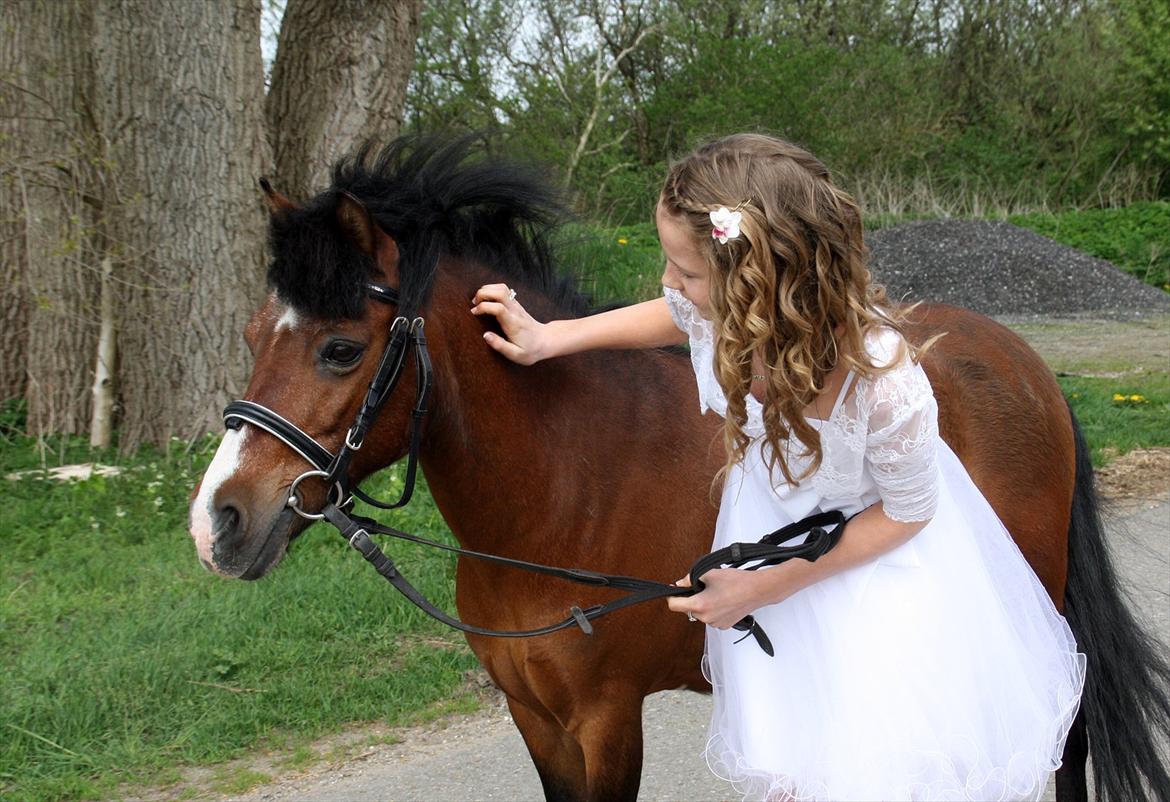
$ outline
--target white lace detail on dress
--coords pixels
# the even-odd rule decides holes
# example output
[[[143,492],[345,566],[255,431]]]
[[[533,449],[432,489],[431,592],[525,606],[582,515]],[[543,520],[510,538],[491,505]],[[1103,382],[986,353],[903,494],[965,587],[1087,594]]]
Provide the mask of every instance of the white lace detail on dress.
[[[868,421],[865,447],[865,459],[882,498],[886,517],[904,522],[928,520],[935,514],[938,499],[937,442],[938,437],[937,406],[929,382],[922,368],[912,362],[905,351],[892,369],[864,383],[857,391],[854,404],[857,408],[857,419]],[[899,357],[900,337],[895,331],[887,329],[870,338],[867,345],[879,364],[891,364]]]
[[[901,355],[895,367],[871,380],[859,375],[843,401],[820,427],[823,455],[820,469],[807,481],[826,500],[858,497],[866,465],[879,490],[887,517],[903,522],[928,520],[937,507],[938,483],[936,466],[937,408],[929,382],[921,367],[912,363],[907,353],[900,353],[900,336],[890,328],[867,335],[867,348],[878,365],[888,365]],[[714,374],[714,324],[700,316],[694,305],[677,290],[663,287],[667,304],[676,326],[688,335],[702,413],[709,409],[725,417],[728,403]],[[762,405],[749,394],[746,399],[747,421],[744,431],[752,438],[763,436]],[[798,475],[809,461],[797,441],[786,456],[791,470]]]

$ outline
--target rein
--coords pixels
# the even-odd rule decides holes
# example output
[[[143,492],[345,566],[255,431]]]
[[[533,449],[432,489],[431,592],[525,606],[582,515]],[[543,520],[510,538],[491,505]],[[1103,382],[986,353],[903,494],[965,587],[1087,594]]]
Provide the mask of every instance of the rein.
[[[642,602],[674,596],[689,596],[703,591],[702,574],[724,566],[754,570],[796,558],[814,561],[839,542],[847,519],[840,510],[819,513],[765,535],[758,543],[735,543],[699,558],[690,569],[690,588],[629,576],[605,574],[583,569],[554,567],[470,550],[431,541],[347,512],[356,498],[381,509],[397,509],[408,503],[414,491],[422,424],[433,382],[432,362],[426,347],[423,317],[397,316],[392,323],[390,337],[362,406],[336,456],[294,424],[261,404],[243,400],[229,402],[223,413],[225,427],[234,431],[247,421],[279,439],[314,467],[291,482],[287,504],[295,513],[308,520],[328,520],[380,575],[426,614],[462,632],[485,636],[516,638],[546,635],[577,625],[587,636],[593,633],[592,620]],[[529,630],[494,630],[467,624],[436,607],[404,578],[396,567],[370,537],[371,533],[395,537],[468,557],[593,586],[629,591],[625,596],[584,609],[574,604],[563,621]],[[411,415],[411,429],[405,485],[398,501],[389,504],[370,497],[349,481],[348,468],[381,410],[397,386],[410,349],[414,349],[417,372],[416,400]],[[308,477],[321,477],[328,487],[327,504],[319,514],[305,511],[297,494],[298,485]],[[754,637],[765,654],[775,655],[771,640],[750,614],[732,627]],[[400,299],[395,289],[367,283],[366,294],[379,302],[398,305]],[[807,532],[806,542],[793,546],[780,545]]]

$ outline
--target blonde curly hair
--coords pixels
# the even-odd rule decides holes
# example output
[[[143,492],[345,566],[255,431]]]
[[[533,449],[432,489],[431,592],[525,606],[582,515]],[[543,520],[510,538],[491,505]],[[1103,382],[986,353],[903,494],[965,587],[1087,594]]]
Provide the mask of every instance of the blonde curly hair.
[[[704,145],[670,167],[659,201],[663,210],[690,232],[709,269],[709,311],[715,326],[715,375],[728,401],[724,437],[728,458],[712,486],[718,485],[732,465],[743,459],[751,440],[745,433],[747,396],[751,387],[753,354],[761,355],[766,374],[763,412],[769,471],[779,468],[786,482],[797,484],[817,471],[824,456],[819,434],[802,413],[825,389],[826,376],[843,360],[862,376],[873,376],[892,365],[876,365],[864,346],[866,333],[879,326],[903,332],[904,313],[891,308],[883,288],[870,280],[860,212],[854,198],[833,184],[827,167],[804,148],[770,136],[740,133]],[[722,206],[741,210],[740,236],[722,245],[712,238],[710,212]],[[813,460],[807,470],[795,477],[784,455],[791,434],[802,443]],[[908,345],[916,362],[923,350]]]

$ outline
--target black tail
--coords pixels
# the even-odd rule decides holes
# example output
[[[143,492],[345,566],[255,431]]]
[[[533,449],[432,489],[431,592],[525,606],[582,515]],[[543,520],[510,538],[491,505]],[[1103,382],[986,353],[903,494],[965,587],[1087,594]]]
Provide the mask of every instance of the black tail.
[[[1170,668],[1164,647],[1142,629],[1124,601],[1110,556],[1101,522],[1089,450],[1076,420],[1072,415],[1076,452],[1076,480],[1069,534],[1069,560],[1064,612],[1081,650],[1087,655],[1087,674],[1080,707],[1086,722],[1095,778],[1096,796],[1102,802],[1170,801],[1170,776],[1159,752],[1155,734],[1170,734]]]

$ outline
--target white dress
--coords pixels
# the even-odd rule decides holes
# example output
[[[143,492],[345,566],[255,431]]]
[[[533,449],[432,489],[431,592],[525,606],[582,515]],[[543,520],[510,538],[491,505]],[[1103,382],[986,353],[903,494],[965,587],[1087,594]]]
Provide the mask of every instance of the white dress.
[[[817,473],[794,487],[770,475],[761,455],[761,405],[749,394],[747,434],[755,439],[744,458],[728,472],[712,547],[759,540],[764,534],[821,510],[839,509],[850,515],[880,500],[886,515],[898,521],[931,521],[909,541],[873,561],[836,574],[754,614],[775,645],[772,659],[740,631],[707,629],[704,671],[713,686],[714,708],[705,755],[708,765],[749,800],[1037,800],[1060,762],[1065,739],[1078,707],[1086,666],[1067,625],[997,517],[948,446],[938,436],[936,402],[923,369],[906,359],[874,379],[849,376],[828,420],[811,422],[820,429],[824,459]],[[665,294],[676,325],[688,334],[702,409],[726,415],[726,402],[713,371],[713,328],[679,292],[667,288]],[[867,348],[883,366],[898,355],[898,334],[887,330],[868,336]],[[788,458],[796,476],[802,469],[803,445],[793,440]]]

